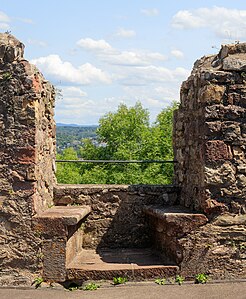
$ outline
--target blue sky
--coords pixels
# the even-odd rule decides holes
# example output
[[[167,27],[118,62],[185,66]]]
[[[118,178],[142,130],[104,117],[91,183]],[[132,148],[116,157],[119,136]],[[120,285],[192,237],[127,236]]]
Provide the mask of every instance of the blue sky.
[[[99,118],[109,111],[115,111],[120,103],[126,103],[129,107],[139,101],[149,110],[152,122],[159,112],[173,101],[179,99],[179,91],[181,82],[187,78],[195,60],[204,55],[216,53],[222,44],[246,40],[246,6],[245,1],[188,1],[175,0],[169,1],[157,0],[43,0],[1,0],[0,7],[0,32],[9,31],[25,44],[25,57],[37,66],[41,71],[57,88],[62,90],[62,97],[57,99],[56,108],[56,122],[84,124],[97,124]]]

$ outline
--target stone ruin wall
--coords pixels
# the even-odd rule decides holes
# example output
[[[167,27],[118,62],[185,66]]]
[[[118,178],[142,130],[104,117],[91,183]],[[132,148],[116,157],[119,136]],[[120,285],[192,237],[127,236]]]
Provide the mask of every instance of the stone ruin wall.
[[[54,191],[54,200],[56,205],[87,205],[91,206],[93,213],[89,214],[84,224],[83,237],[83,248],[87,249],[110,248],[142,248],[151,247],[152,243],[150,229],[146,220],[146,216],[143,210],[143,206],[154,205],[162,206],[167,205],[173,205],[177,200],[177,188],[172,186],[150,185],[62,185],[58,185]]]
[[[138,235],[147,227],[140,209],[140,204],[176,204],[175,189],[168,200],[157,190],[127,190],[122,187],[117,189],[103,189],[97,190],[75,187],[67,188],[55,187],[54,167],[55,155],[55,124],[53,119],[54,89],[43,77],[40,72],[23,58],[24,46],[10,34],[0,34],[0,170],[0,285],[29,284],[34,276],[42,273],[42,255],[40,235],[33,228],[32,217],[51,206],[53,202],[53,190],[56,197],[55,204],[91,204],[94,211],[88,218],[85,230],[85,246],[92,247],[112,243],[118,229],[125,229],[117,240],[118,244],[133,244],[126,238],[130,236],[124,220],[130,210],[136,225],[127,222],[127,227],[132,229],[131,234],[137,237],[135,245],[142,246],[149,242],[147,234]],[[211,273],[218,278],[246,277],[246,221],[245,216],[246,164],[245,149],[246,128],[245,124],[246,98],[246,44],[224,46],[218,56],[204,57],[196,63],[192,74],[182,86],[181,93],[181,108],[176,112],[174,126],[174,142],[175,156],[178,162],[175,169],[177,186],[181,187],[181,197],[180,204],[188,207],[192,210],[203,211],[210,219],[209,223],[177,241],[182,254],[181,273],[186,276],[200,273]]]
[[[180,246],[184,253],[182,267],[186,273],[212,271],[216,277],[246,276],[246,158],[246,44],[223,45],[218,55],[206,56],[196,62],[190,77],[181,86],[181,102],[179,110],[175,112],[174,123],[174,137],[173,137],[175,157],[178,162],[175,168],[175,180],[177,185],[181,187],[181,195],[180,204],[197,211],[202,211],[210,219],[210,223],[190,235],[180,240]]]
[[[174,124],[174,144],[175,154],[178,164],[176,171],[176,183],[182,187],[182,204],[193,209],[213,214],[218,212],[227,211],[246,214],[245,200],[246,192],[246,44],[223,46],[218,56],[207,56],[196,62],[191,75],[181,86],[181,106],[175,115]]]
[[[53,187],[55,180],[54,173],[55,149],[55,124],[53,119],[54,111],[54,89],[36,68],[23,58],[24,45],[9,34],[0,34],[0,170],[0,267],[1,284],[25,284],[33,274],[38,271],[40,264],[40,241],[39,236],[35,234],[32,228],[32,216],[48,207],[53,201]]]

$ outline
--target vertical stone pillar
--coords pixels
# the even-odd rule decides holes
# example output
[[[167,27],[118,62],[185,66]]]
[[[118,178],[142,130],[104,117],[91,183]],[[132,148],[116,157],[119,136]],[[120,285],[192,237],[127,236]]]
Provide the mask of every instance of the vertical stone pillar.
[[[53,187],[55,183],[54,169],[55,155],[55,142],[54,101],[55,96],[54,89],[50,83],[44,79],[41,73],[23,57],[24,45],[9,34],[0,34],[0,265],[0,285],[9,284],[25,284],[38,269],[40,238],[32,229],[32,216],[46,209],[53,201]]]
[[[216,215],[228,212],[245,215],[246,181],[246,58],[246,43],[241,44],[223,45],[218,55],[207,56],[200,59],[195,64],[190,77],[181,86],[181,106],[175,113],[174,126],[174,143],[175,157],[178,162],[175,171],[176,183],[182,187],[181,194],[181,204],[195,210],[202,210],[208,215]]]

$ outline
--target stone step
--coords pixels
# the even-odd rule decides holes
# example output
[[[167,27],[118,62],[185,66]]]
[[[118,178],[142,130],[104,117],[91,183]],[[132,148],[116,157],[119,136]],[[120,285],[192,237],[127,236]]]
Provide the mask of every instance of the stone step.
[[[164,264],[161,260],[153,251],[153,249],[146,248],[144,249],[106,249],[97,251],[93,250],[82,250],[76,257],[67,267],[67,279],[70,280],[103,280],[101,279],[111,280],[115,277],[126,277],[130,280],[136,280],[149,279],[161,277],[168,277],[175,276],[178,270],[177,266],[173,264]]]

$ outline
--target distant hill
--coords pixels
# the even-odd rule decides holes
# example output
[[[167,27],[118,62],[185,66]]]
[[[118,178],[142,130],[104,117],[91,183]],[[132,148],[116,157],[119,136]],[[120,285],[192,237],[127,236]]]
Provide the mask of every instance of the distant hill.
[[[89,138],[95,140],[97,139],[96,130],[98,126],[97,125],[93,125],[83,126],[72,124],[65,124],[57,123],[56,134],[57,148],[57,152],[60,152],[66,148],[71,147],[75,148],[76,150],[82,143],[82,139],[87,138]]]
[[[59,127],[96,127],[99,125],[85,125],[71,124],[57,123],[56,122],[56,126]]]

